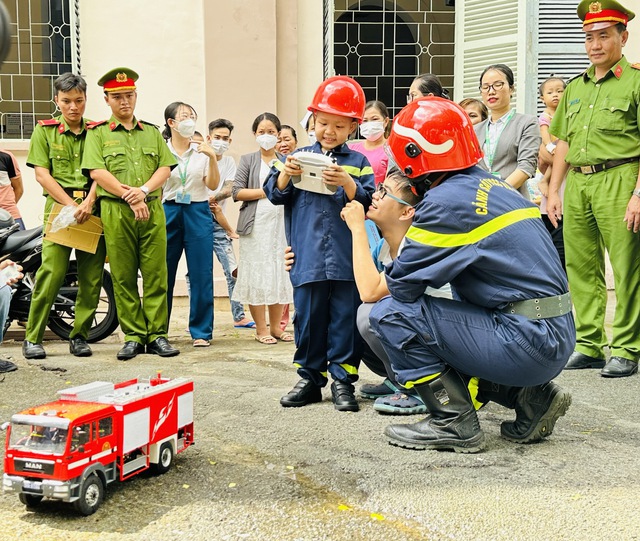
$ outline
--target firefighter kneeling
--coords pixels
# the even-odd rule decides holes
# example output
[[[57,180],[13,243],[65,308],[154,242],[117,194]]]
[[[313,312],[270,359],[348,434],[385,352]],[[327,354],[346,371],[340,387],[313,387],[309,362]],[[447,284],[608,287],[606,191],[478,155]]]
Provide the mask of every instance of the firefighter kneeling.
[[[564,414],[572,401],[569,394],[550,381],[561,372],[575,345],[575,332],[567,281],[557,254],[536,206],[523,198],[515,189],[475,165],[483,156],[469,118],[457,104],[441,98],[429,97],[409,103],[396,117],[387,146],[393,160],[423,198],[417,206],[412,227],[408,230],[402,251],[381,276],[391,294],[376,303],[369,316],[373,333],[381,340],[399,382],[407,388],[416,388],[430,415],[419,423],[388,426],[385,432],[391,444],[413,449],[452,449],[458,452],[479,452],[484,446],[484,436],[475,411],[480,404],[492,401],[516,410],[516,420],[502,423],[501,432],[506,439],[520,443],[539,441],[550,435],[558,418]],[[438,288],[450,282],[454,300],[425,295],[426,286]]]

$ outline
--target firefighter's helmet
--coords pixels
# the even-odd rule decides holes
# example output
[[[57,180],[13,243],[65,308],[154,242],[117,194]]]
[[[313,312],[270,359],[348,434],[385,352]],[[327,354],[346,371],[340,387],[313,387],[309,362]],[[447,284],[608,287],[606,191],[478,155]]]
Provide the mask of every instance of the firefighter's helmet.
[[[316,91],[311,103],[308,109],[313,112],[324,112],[355,119],[361,122],[364,115],[366,99],[362,88],[357,81],[349,77],[343,76],[335,76],[327,79],[321,83]]]
[[[402,173],[411,178],[421,177],[430,173],[461,170],[477,164],[483,155],[472,124],[466,112],[457,103],[438,97],[429,96],[415,100],[403,108],[394,119],[390,135],[387,142],[387,151]]]

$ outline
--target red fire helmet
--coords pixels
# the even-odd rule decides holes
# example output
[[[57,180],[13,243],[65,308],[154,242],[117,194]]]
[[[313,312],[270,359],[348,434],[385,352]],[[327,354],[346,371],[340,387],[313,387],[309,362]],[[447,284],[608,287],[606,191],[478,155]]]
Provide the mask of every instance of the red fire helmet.
[[[355,119],[361,122],[364,115],[366,99],[363,91],[358,82],[351,78],[346,76],[335,76],[327,79],[321,83],[316,91],[308,110],[315,112],[319,111]]]
[[[410,178],[415,178],[429,173],[461,170],[477,164],[483,155],[471,121],[464,109],[454,102],[440,97],[429,96],[415,100],[403,108],[394,119],[390,136],[387,141],[387,151],[403,173]]]

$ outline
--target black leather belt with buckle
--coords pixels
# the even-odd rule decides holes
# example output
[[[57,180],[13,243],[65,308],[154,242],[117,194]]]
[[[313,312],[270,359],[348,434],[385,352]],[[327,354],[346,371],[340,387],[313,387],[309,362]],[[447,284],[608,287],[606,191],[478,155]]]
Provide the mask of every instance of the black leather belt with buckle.
[[[82,199],[86,198],[89,192],[87,190],[70,188],[64,188],[65,193],[74,199]]]
[[[639,156],[634,158],[630,158],[614,160],[611,160],[600,164],[584,166],[578,166],[571,168],[576,172],[588,175],[600,172],[606,170],[611,169],[618,166],[640,160]]]

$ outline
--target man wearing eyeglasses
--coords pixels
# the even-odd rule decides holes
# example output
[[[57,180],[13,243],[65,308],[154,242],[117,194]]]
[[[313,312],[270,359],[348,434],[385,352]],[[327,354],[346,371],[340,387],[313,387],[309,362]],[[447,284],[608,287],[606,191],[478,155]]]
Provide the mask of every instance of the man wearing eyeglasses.
[[[563,217],[567,272],[576,314],[576,348],[564,369],[602,368],[600,374],[605,377],[625,377],[637,373],[640,353],[640,213],[640,64],[629,64],[622,52],[629,35],[627,24],[635,14],[614,0],[583,0],[577,9],[585,34],[585,48],[592,65],[568,84],[549,130],[559,139],[554,157],[547,208],[550,221],[555,225]],[[607,297],[605,278],[605,248],[608,254],[615,277],[616,304],[612,338],[608,343],[604,325]],[[568,172],[563,204],[557,194],[563,178]],[[608,344],[612,357],[605,363],[604,349]]]

